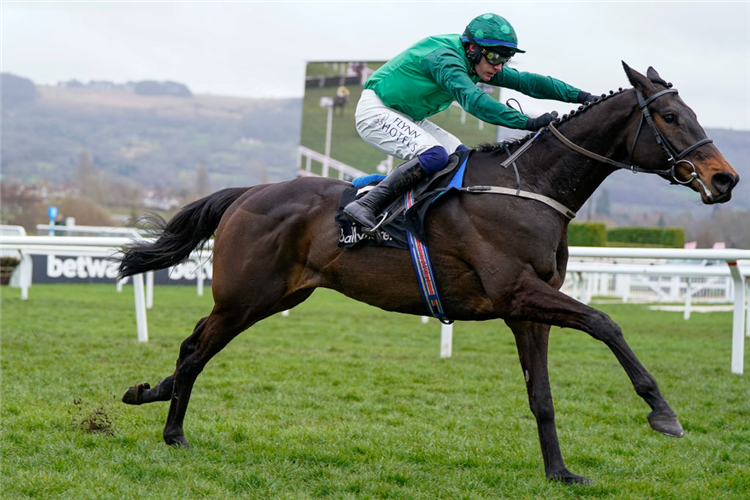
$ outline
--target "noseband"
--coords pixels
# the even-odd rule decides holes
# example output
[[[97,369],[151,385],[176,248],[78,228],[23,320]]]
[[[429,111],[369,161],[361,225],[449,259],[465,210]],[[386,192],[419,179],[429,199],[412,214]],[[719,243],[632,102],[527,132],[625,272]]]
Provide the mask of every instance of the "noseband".
[[[630,150],[630,157],[632,161],[638,137],[644,120],[648,123],[654,134],[656,141],[664,151],[670,165],[670,169],[658,171],[649,171],[654,173],[671,177],[672,182],[682,184],[688,184],[694,179],[699,178],[694,163],[684,159],[685,156],[702,145],[714,142],[710,139],[706,138],[697,142],[685,149],[678,154],[656,127],[652,117],[648,109],[648,105],[660,97],[669,93],[678,93],[677,89],[668,88],[655,94],[645,101],[642,94],[638,89],[636,93],[642,112],[635,138]],[[687,181],[680,181],[676,175],[675,170],[679,163],[685,163],[689,165],[692,170],[690,177]]]
[[[669,179],[671,183],[686,185],[696,179],[706,195],[710,200],[714,197],[698,174],[695,165],[684,157],[696,149],[713,141],[708,138],[702,139],[678,153],[669,143],[655,125],[652,116],[648,109],[648,105],[660,97],[672,93],[678,93],[677,89],[668,88],[653,95],[646,100],[640,91],[636,90],[639,106],[641,110],[641,115],[635,136],[630,149],[630,165],[616,161],[589,151],[573,143],[563,136],[552,124],[547,125],[551,132],[566,146],[583,155],[608,164],[616,168],[629,170],[635,173],[639,172],[656,174]],[[666,155],[670,168],[661,170],[644,169],[632,163],[634,152],[644,121],[648,124],[654,135],[655,139]],[[688,180],[682,181],[677,177],[676,168],[682,163],[687,164],[691,170]]]

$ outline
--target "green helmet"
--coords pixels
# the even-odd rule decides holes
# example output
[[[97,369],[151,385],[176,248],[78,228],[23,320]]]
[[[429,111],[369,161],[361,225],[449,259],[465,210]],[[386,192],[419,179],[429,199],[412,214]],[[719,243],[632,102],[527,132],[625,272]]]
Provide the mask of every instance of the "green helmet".
[[[472,20],[468,25],[461,39],[464,42],[474,43],[483,46],[506,47],[515,52],[524,53],[525,51],[518,48],[517,44],[518,40],[514,29],[508,21],[502,17],[492,13],[488,13],[479,16]]]

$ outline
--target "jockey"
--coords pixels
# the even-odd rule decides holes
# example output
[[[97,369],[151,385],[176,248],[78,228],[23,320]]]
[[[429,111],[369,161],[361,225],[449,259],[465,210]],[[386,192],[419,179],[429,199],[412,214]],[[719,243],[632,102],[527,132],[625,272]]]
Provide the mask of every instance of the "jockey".
[[[339,86],[336,93],[337,97],[344,98],[348,98],[350,94],[350,92],[347,87],[342,85],[343,86]]]
[[[555,112],[532,118],[500,103],[475,85],[480,80],[491,85],[512,89],[535,98],[582,103],[595,100],[590,94],[551,77],[518,71],[506,66],[512,55],[526,52],[518,48],[516,33],[508,21],[495,14],[485,14],[472,19],[462,35],[442,35],[425,38],[387,62],[367,80],[355,113],[356,128],[362,138],[377,149],[405,161],[362,198],[347,204],[343,213],[353,222],[371,231],[378,225],[377,217],[385,207],[424,178],[444,168],[451,153],[467,149],[459,139],[426,119],[446,109],[456,100],[464,110],[486,122],[510,128],[534,131],[546,126],[556,118]]]

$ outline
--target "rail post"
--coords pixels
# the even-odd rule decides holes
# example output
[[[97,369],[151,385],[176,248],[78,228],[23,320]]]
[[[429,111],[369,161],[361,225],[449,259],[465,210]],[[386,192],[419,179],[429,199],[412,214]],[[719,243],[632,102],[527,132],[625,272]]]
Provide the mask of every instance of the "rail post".
[[[745,304],[745,285],[744,280],[736,261],[727,261],[734,284],[734,301],[733,324],[731,366],[731,372],[737,374],[743,374],[744,354],[745,324],[744,326],[745,316],[744,308]]]
[[[452,346],[453,324],[441,324],[441,339],[440,358],[450,358],[452,355]]]
[[[137,274],[133,276],[133,283],[135,303],[138,342],[148,342],[148,333],[146,311],[146,306],[144,290],[144,283],[143,274]]]

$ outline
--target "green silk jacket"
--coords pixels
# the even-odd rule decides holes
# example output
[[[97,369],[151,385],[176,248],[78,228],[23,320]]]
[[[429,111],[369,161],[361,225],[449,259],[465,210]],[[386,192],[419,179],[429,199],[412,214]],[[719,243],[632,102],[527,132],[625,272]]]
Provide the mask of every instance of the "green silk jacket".
[[[387,106],[419,121],[447,109],[453,101],[457,101],[463,109],[485,122],[515,129],[524,129],[529,117],[499,102],[476,85],[481,79],[473,71],[470,63],[465,54],[459,35],[442,35],[425,38],[393,58],[375,72],[366,82],[365,88],[373,90]],[[505,65],[502,70],[492,77],[488,84],[518,91],[533,98],[550,99],[566,102],[576,102],[580,90],[552,77],[518,71]]]

